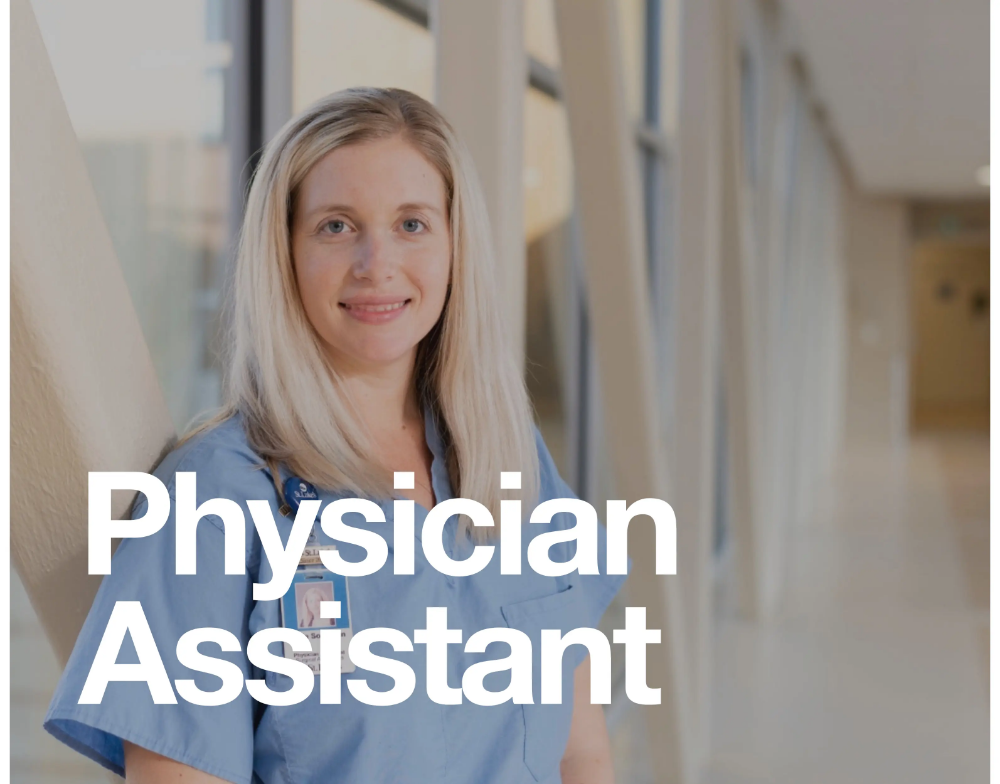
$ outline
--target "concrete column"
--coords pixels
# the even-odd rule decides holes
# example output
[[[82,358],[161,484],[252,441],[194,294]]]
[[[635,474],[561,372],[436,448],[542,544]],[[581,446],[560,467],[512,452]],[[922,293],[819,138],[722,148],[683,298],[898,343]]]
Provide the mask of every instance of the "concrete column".
[[[87,471],[150,471],[174,431],[135,312],[101,214],[29,0],[13,0],[11,14],[11,558],[60,662],[66,662],[101,578],[87,576]],[[117,517],[126,514],[132,498],[120,497],[112,507]]]
[[[666,498],[666,461],[659,433],[655,363],[635,142],[626,109],[616,3],[612,0],[557,0],[556,8],[566,106],[569,118],[588,297],[604,411],[604,423],[617,496],[631,502],[648,496]],[[649,649],[648,682],[661,689],[661,705],[649,707],[646,721],[656,781],[673,784],[693,781],[683,621],[679,579],[655,575],[653,528],[639,523],[630,530],[630,553],[635,561],[628,585],[630,604],[647,607],[649,625],[662,630],[662,644]]]
[[[493,237],[501,311],[516,356],[524,357],[526,264],[523,207],[523,108],[527,79],[527,61],[524,47],[522,0],[439,0],[432,5],[431,24],[436,39],[436,102],[470,150],[485,194]]]
[[[678,570],[683,589],[695,748],[700,761],[707,754],[710,724],[712,649],[712,549],[714,525],[714,446],[717,352],[719,239],[721,231],[721,126],[722,106],[718,4],[713,0],[685,4],[678,38],[681,49],[681,82],[676,142],[677,170],[675,289],[683,294],[671,300],[676,337],[675,424],[672,465],[674,469],[672,502],[678,519]]]
[[[754,272],[754,250],[748,229],[749,211],[744,185],[741,126],[738,13],[734,0],[721,0],[722,44],[719,61],[723,70],[722,221],[721,274],[722,338],[725,371],[732,514],[740,608],[746,618],[755,619],[762,613],[761,568],[764,541],[762,513],[764,468],[761,436],[763,408],[761,404],[762,364],[759,335],[759,303]]]

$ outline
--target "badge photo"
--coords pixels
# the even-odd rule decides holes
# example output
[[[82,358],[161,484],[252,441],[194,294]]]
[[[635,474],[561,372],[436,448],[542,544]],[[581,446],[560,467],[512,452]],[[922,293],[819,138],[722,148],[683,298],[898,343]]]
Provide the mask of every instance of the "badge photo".
[[[319,673],[320,632],[325,629],[340,629],[342,655],[341,659],[342,673],[351,672],[354,668],[347,655],[347,647],[352,636],[348,582],[344,576],[335,574],[322,568],[300,568],[296,573],[289,589],[281,600],[281,612],[282,626],[303,632],[311,642],[312,652],[295,653],[288,644],[284,644],[284,656],[306,662],[315,674]],[[340,619],[320,618],[320,606],[323,601],[340,601]]]

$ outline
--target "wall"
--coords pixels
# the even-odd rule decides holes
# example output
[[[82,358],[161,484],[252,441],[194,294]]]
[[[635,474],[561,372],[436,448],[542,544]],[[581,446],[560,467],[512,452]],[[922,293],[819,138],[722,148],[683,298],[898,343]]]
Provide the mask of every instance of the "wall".
[[[912,422],[915,428],[957,427],[987,430],[989,423],[989,245],[980,241],[925,240],[915,246],[913,256],[913,287]]]
[[[845,188],[843,208],[848,282],[848,378],[846,421],[846,437],[853,440],[872,440],[897,444],[904,443],[907,435],[908,407],[909,284],[908,263],[910,247],[908,205],[900,199],[870,197]]]

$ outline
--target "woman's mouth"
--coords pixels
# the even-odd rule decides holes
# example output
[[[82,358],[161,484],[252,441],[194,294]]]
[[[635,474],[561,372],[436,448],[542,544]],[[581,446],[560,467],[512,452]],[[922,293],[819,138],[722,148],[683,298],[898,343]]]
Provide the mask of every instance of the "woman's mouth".
[[[383,324],[398,318],[405,310],[411,301],[409,298],[395,301],[366,301],[362,300],[350,302],[340,302],[339,306],[351,317],[360,322],[370,324]]]

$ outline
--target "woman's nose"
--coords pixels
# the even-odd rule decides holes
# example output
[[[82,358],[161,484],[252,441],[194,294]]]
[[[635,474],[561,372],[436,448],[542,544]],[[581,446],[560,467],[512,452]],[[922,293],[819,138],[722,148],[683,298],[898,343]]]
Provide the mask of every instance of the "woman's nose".
[[[372,231],[359,247],[359,252],[353,268],[354,275],[358,278],[376,284],[387,282],[393,278],[398,268],[398,261],[395,250],[387,239]]]

